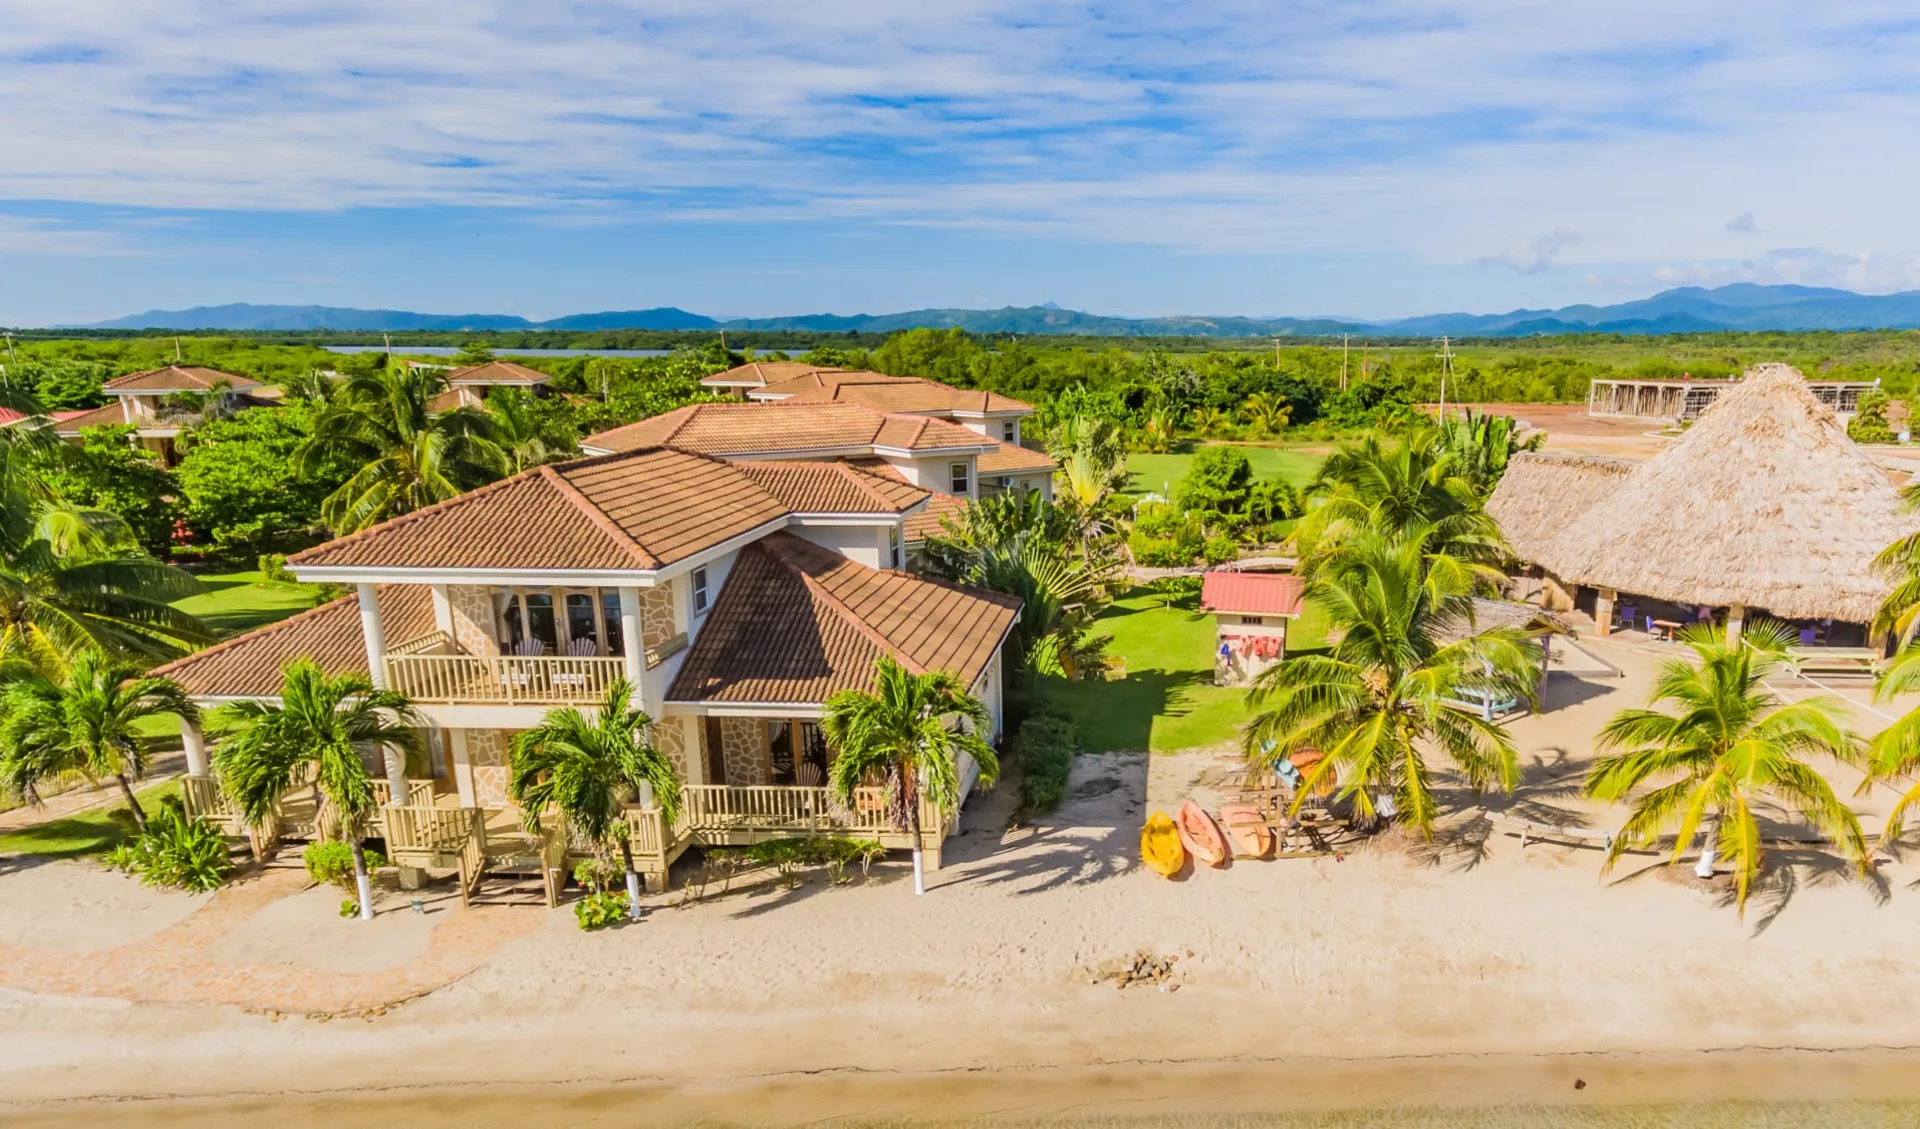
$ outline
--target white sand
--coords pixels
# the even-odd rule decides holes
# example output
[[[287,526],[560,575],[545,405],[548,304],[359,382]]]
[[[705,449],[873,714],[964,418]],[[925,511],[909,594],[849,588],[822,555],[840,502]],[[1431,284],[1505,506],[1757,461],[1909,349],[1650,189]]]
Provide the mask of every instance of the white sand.
[[[434,927],[446,919],[450,903],[457,906],[457,894],[443,886],[413,894],[390,893],[376,899],[376,917],[370,922],[340,916],[343,894],[335,885],[316,886],[273,902],[216,941],[207,951],[211,959],[238,964],[279,965],[321,972],[374,973],[406,965],[426,954]],[[412,913],[408,902],[417,896],[423,903],[424,913]]]
[[[1391,836],[1344,858],[1241,864],[1170,883],[1139,868],[1136,835],[1147,802],[1170,803],[1211,761],[1193,757],[1086,756],[1076,766],[1069,803],[1032,828],[1000,832],[1004,797],[975,808],[926,898],[914,898],[897,862],[876,883],[737,892],[680,910],[668,898],[640,925],[585,935],[562,909],[466,979],[374,1022],[277,1023],[216,1009],[102,1007],[56,999],[0,997],[0,1086],[17,1098],[96,1093],[228,1093],[238,1084],[230,1064],[246,1056],[245,1087],[260,1090],[619,1079],[728,1080],[798,1071],[934,1071],[1243,1058],[1247,1061],[1691,1051],[1708,1048],[1920,1047],[1920,1022],[1906,1004],[1919,988],[1920,862],[1890,865],[1879,888],[1850,880],[1819,850],[1775,852],[1783,864],[1740,921],[1717,890],[1636,856],[1602,882],[1597,847],[1534,844],[1456,820],[1430,845]],[[1610,827],[1620,816],[1568,793],[1589,756],[1592,731],[1621,705],[1643,701],[1652,665],[1633,656],[1629,679],[1554,681],[1555,710],[1513,726],[1530,768],[1527,788],[1505,806]],[[1089,968],[1141,949],[1177,955],[1175,992],[1088,984]],[[256,944],[303,945],[263,927]],[[1306,1066],[1274,1066],[1276,1085]]]
[[[95,861],[63,861],[29,864],[14,858],[0,859],[0,942],[80,953],[112,948],[148,937],[181,920],[206,901],[204,897],[143,887],[132,877],[105,869]]]

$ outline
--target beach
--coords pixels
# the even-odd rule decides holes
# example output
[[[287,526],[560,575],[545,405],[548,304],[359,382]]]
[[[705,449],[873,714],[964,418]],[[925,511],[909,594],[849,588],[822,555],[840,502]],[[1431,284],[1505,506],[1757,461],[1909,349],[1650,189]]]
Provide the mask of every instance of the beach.
[[[1165,1094],[1245,1095],[1240,1109],[1579,1100],[1911,1098],[1920,1027],[1904,1003],[1920,985],[1911,939],[1920,921],[1914,862],[1892,861],[1864,883],[1812,845],[1775,847],[1776,876],[1737,917],[1726,885],[1636,854],[1603,879],[1599,842],[1540,833],[1548,823],[1603,825],[1620,817],[1570,795],[1599,724],[1623,703],[1641,701],[1654,664],[1648,656],[1592,643],[1629,672],[1555,675],[1547,712],[1512,724],[1528,777],[1516,796],[1485,798],[1507,820],[1455,814],[1430,842],[1391,833],[1332,857],[1234,864],[1168,881],[1139,868],[1136,835],[1145,812],[1205,788],[1233,763],[1230,751],[1082,756],[1066,803],[1039,821],[1009,828],[1006,788],[973,804],[925,898],[914,898],[900,861],[837,888],[819,877],[791,891],[762,880],[688,904],[681,890],[660,897],[640,924],[583,934],[567,912],[515,907],[463,910],[444,896],[417,915],[394,893],[372,925],[325,917],[315,899],[338,898],[269,872],[189,908],[78,861],[0,877],[0,1111],[33,1118],[166,1116],[165,1109],[119,1099],[212,1099],[231,1113],[301,1094],[288,1126],[322,1094],[344,1102],[433,1102],[437,1088],[461,1087],[446,1114],[471,1125],[563,1092],[646,1106],[778,1122],[962,1110],[1019,1113],[1013,1077],[1053,1086],[1030,1110],[1098,1109],[1165,1073]],[[1118,988],[1103,974],[1142,951],[1173,961],[1165,984]],[[329,1011],[278,1005],[331,992],[351,1006]],[[493,1106],[474,1107],[473,1085],[502,1088]],[[21,925],[39,915],[86,921],[99,926]],[[1871,830],[1886,797],[1860,802]],[[984,1096],[926,1101],[950,1086]],[[857,1088],[893,1082],[884,1101]],[[1517,819],[1536,825],[1522,848]]]

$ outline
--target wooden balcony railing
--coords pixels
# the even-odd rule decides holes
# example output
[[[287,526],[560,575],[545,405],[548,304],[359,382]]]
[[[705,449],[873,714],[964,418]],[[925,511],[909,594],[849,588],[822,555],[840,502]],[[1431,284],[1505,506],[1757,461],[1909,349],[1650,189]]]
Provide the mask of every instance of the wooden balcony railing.
[[[613,681],[624,673],[624,660],[619,657],[415,655],[387,655],[386,662],[388,686],[418,702],[435,703],[559,704],[590,703],[598,700]]]
[[[829,789],[774,785],[760,786],[690,785],[682,789],[682,808],[677,829],[680,833],[761,832],[770,834],[837,833],[867,835],[893,831],[883,787],[856,788],[852,805],[842,805]],[[937,809],[927,804],[922,811],[922,827],[931,833],[942,826]]]

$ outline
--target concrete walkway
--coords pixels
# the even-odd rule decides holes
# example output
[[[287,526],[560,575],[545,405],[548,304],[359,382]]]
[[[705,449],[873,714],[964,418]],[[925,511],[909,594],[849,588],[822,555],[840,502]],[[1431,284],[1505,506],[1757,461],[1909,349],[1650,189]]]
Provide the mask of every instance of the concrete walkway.
[[[46,798],[42,806],[25,805],[0,813],[0,834],[12,833],[104,806],[109,806],[123,801],[118,783],[109,778],[96,787],[81,787]],[[173,778],[183,773],[185,768],[184,753],[176,751],[152,757],[149,774],[143,780],[135,782],[136,791]]]

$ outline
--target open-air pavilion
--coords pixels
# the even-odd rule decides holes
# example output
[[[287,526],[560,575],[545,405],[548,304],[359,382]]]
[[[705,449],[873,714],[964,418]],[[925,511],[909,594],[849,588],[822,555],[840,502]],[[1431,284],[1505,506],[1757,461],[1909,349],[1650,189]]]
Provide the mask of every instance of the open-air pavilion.
[[[1518,454],[1487,504],[1520,559],[1542,570],[1541,602],[1549,609],[1590,611],[1599,635],[1627,626],[1661,637],[1688,623],[1717,618],[1735,638],[1745,622],[1761,614],[1793,624],[1803,646],[1862,657],[1885,646],[1866,631],[1891,582],[1872,562],[1892,541],[1920,529],[1920,516],[1906,508],[1891,477],[1847,437],[1834,409],[1815,396],[1798,371],[1784,364],[1758,365],[1714,403],[1687,432],[1647,463],[1539,453]]]

